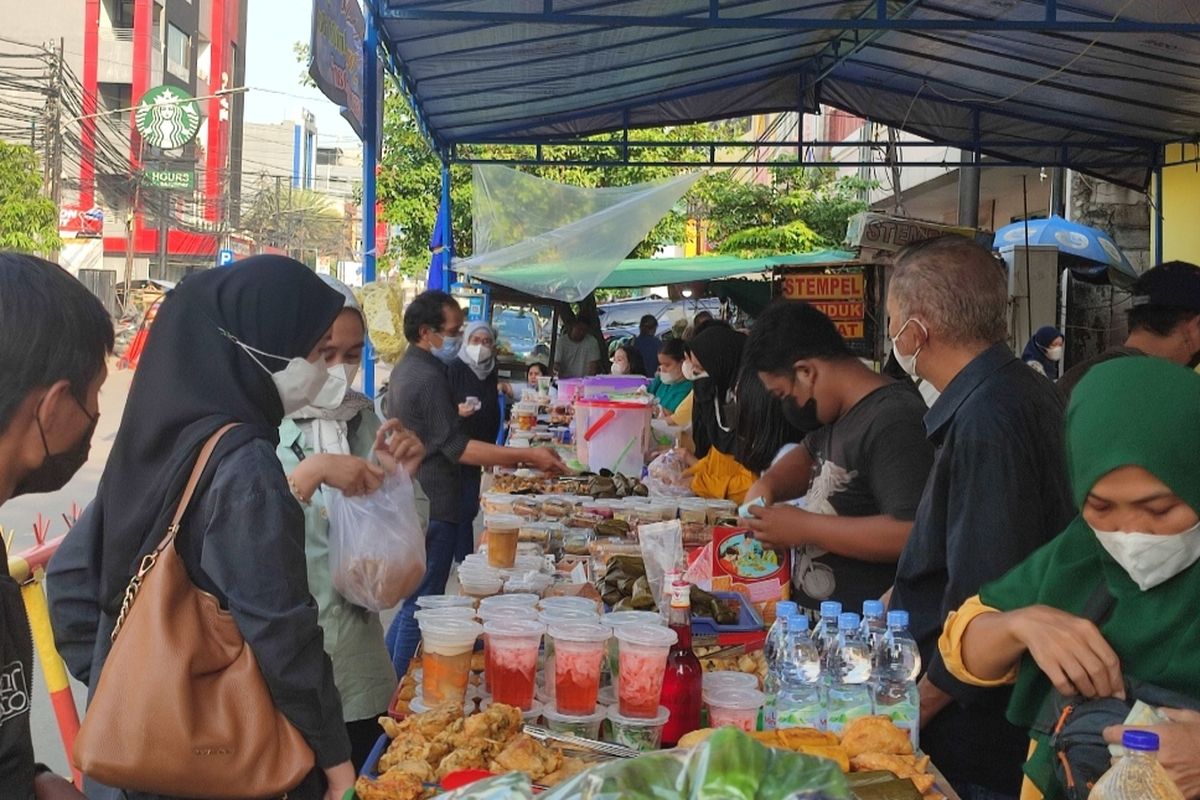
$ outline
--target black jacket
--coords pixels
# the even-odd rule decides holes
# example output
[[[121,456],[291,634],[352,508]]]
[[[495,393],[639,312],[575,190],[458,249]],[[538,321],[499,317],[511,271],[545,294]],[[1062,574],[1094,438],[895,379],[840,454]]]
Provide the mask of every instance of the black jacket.
[[[4,543],[0,540],[0,565],[5,566],[0,571],[0,785],[4,797],[19,800],[33,797],[34,760],[30,721],[30,707],[32,686],[33,648],[32,638],[19,587],[7,570],[7,553]]]

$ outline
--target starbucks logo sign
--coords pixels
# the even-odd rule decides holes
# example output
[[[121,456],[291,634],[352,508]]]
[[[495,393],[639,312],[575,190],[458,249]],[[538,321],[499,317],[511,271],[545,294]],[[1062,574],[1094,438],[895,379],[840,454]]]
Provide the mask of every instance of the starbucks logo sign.
[[[146,91],[136,109],[135,120],[136,127],[146,144],[165,150],[182,148],[194,139],[201,125],[200,107],[196,100],[184,90],[165,85]]]

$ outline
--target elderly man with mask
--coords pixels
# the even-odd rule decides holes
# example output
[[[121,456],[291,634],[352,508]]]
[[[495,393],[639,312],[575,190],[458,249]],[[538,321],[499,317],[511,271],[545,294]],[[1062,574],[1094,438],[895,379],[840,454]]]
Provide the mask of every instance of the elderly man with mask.
[[[99,391],[107,376],[106,360],[114,345],[112,322],[102,305],[86,288],[57,265],[29,256],[0,252],[0,360],[6,380],[0,398],[0,503],[24,494],[52,492],[62,488],[86,462],[99,414]],[[30,725],[30,702],[33,692],[33,644],[19,587],[5,568],[0,573],[0,783],[4,797],[19,800],[83,797],[69,783],[35,762]],[[4,541],[0,541],[0,563],[7,564]]]
[[[1001,576],[1062,530],[1074,515],[1064,458],[1063,406],[1052,385],[1015,357],[1007,345],[1007,282],[1002,266],[987,250],[965,238],[952,235],[914,244],[896,255],[887,299],[888,329],[896,359],[906,371],[931,383],[941,394],[925,417],[925,428],[937,452],[908,540],[900,557],[890,608],[909,610],[912,632],[920,647],[925,672],[921,679],[921,745],[964,798],[1017,798],[1028,741],[1023,731],[1005,720],[1009,689],[969,686],[952,677],[935,648],[945,618],[984,584]]]

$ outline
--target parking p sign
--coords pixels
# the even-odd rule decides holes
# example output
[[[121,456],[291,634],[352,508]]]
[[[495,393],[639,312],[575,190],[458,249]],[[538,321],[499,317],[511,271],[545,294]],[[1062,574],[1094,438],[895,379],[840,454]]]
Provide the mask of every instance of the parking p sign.
[[[231,266],[235,259],[235,255],[232,249],[219,249],[217,255],[217,267],[224,267]]]

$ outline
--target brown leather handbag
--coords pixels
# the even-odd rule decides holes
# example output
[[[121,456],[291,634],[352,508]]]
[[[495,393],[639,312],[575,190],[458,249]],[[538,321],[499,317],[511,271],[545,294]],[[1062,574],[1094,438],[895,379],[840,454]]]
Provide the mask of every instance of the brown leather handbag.
[[[277,797],[298,786],[314,766],[314,754],[296,728],[276,708],[256,660],[228,611],[223,610],[216,598],[192,584],[173,543],[200,477],[219,439],[234,426],[230,424],[212,435],[200,452],[164,540],[143,561],[129,585],[112,637],[113,644],[73,748],[74,765],[90,778],[111,787],[177,797],[228,800]]]

